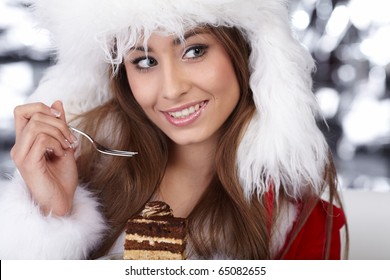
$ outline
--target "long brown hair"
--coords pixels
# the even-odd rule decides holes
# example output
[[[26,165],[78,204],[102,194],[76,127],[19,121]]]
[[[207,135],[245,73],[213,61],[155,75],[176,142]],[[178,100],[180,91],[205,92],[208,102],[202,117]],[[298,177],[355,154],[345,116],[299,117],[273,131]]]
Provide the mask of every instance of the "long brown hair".
[[[236,158],[240,140],[256,109],[249,86],[250,73],[248,60],[251,50],[242,33],[237,28],[219,27],[204,27],[222,43],[231,58],[241,90],[240,99],[235,109],[221,129],[222,135],[217,146],[215,165],[217,169],[213,180],[188,217],[190,248],[189,257],[208,258],[218,255],[229,258],[250,259],[271,259],[270,238],[273,223],[278,215],[279,211],[273,211],[271,217],[265,197],[259,198],[255,195],[249,203],[245,198],[238,179]],[[102,209],[110,227],[103,241],[89,257],[94,258],[104,255],[123,231],[127,219],[139,211],[142,206],[151,198],[159,186],[165,170],[168,159],[168,139],[146,116],[131,92],[123,64],[111,80],[112,100],[78,117],[79,125],[87,132],[101,137],[99,141],[103,142],[107,139],[121,149],[134,150],[139,152],[139,156],[130,159],[103,156],[94,152],[89,146],[81,143],[78,163],[80,180],[95,192],[100,201]],[[324,174],[324,190],[328,186],[332,195],[331,200],[332,206],[334,196],[337,199],[334,167],[331,158]],[[297,231],[303,225],[318,197],[314,197],[299,217]],[[277,196],[282,199],[287,197],[282,193]],[[330,240],[331,223],[327,231]],[[274,202],[275,206],[282,204]]]

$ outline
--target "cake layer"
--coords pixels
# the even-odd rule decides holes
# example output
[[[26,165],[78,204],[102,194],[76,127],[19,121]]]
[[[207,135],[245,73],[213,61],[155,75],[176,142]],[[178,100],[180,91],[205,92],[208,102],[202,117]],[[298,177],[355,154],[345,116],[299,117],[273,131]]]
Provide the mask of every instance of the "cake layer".
[[[184,251],[185,249],[185,245],[183,244],[168,243],[162,242],[154,242],[152,243],[148,241],[144,241],[140,242],[132,240],[126,240],[124,246],[125,250],[131,249],[132,250],[149,250],[164,251],[168,251],[174,253],[180,253]]]
[[[154,251],[148,250],[150,251],[142,250],[125,250],[124,252],[123,259],[128,260],[181,260],[185,258],[182,254],[178,254],[172,253],[168,251]]]
[[[157,242],[161,243],[165,243],[176,244],[180,245],[184,244],[185,240],[186,239],[180,239],[169,237],[163,237],[149,236],[145,236],[137,234],[126,234],[126,240],[130,240],[140,242],[146,241],[150,243],[151,244],[153,244]]]
[[[128,222],[126,229],[126,234],[136,234],[145,236],[162,237],[166,237],[180,239],[184,239],[186,235],[185,226],[186,228],[186,223],[185,219],[177,218],[173,218],[168,221],[164,221],[152,219],[144,220],[146,219],[135,219]]]

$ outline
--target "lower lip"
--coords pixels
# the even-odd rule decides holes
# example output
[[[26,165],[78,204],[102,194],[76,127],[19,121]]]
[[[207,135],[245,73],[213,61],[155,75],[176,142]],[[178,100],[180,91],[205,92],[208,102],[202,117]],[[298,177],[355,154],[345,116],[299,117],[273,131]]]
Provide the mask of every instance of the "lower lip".
[[[198,111],[191,114],[184,118],[176,118],[172,117],[169,113],[165,112],[164,111],[164,115],[168,121],[170,123],[175,126],[180,127],[188,126],[189,125],[193,123],[199,118],[201,114],[204,110],[208,103],[206,100],[205,103],[203,105]]]

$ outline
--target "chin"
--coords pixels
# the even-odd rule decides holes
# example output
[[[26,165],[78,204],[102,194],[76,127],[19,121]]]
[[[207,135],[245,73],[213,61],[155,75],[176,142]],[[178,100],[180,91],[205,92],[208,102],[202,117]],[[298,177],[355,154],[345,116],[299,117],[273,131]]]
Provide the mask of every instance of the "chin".
[[[170,140],[171,140],[173,144],[181,146],[185,146],[197,144],[201,143],[205,141],[204,138],[200,138],[198,133],[197,137],[191,137],[191,136],[187,134],[182,137],[177,137],[177,135],[173,137],[172,137],[169,135],[167,135]]]
[[[200,142],[198,141],[194,141],[194,139],[178,139],[170,138],[170,140],[171,140],[173,144],[180,146],[186,146],[196,144]]]
[[[214,131],[207,128],[194,127],[192,128],[185,129],[181,128],[179,130],[173,129],[175,130],[163,130],[164,134],[173,142],[171,143],[181,146],[192,145],[205,143],[214,138],[217,134],[213,132]]]

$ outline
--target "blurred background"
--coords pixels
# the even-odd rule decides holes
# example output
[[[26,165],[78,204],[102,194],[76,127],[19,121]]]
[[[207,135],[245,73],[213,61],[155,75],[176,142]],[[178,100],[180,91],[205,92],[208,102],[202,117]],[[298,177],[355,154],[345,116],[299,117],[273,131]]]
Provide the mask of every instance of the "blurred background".
[[[297,36],[310,51],[317,62],[317,71],[314,76],[314,89],[327,123],[321,127],[334,154],[342,188],[380,192],[390,192],[390,15],[390,1],[386,0],[290,0],[290,7],[293,26]],[[36,28],[34,19],[28,8],[29,0],[0,0],[0,179],[8,178],[15,168],[8,154],[14,142],[13,108],[17,105],[25,102],[26,98],[33,92],[46,68],[52,63],[49,34],[46,30]]]

